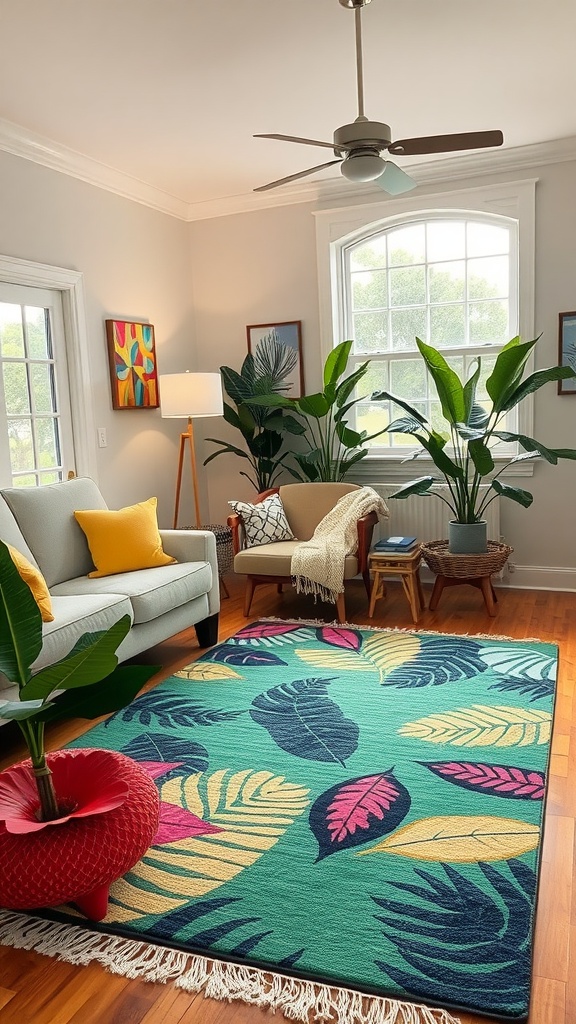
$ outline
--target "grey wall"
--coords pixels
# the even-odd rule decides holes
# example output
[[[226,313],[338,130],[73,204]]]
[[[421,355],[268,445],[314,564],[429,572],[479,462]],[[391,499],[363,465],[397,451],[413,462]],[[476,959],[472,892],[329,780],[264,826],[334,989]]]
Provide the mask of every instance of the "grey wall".
[[[193,366],[195,355],[190,289],[188,224],[37,164],[0,152],[0,252],[5,255],[80,271],[84,279],[88,336],[92,352],[92,390],[97,425],[107,429],[108,447],[97,451],[99,484],[110,507],[115,508],[157,495],[159,500],[159,519],[162,526],[171,525],[176,471],[176,444],[183,421],[162,419],[159,410],[113,411],[111,401],[104,319],[113,317],[149,321],[154,324],[159,372],[171,372]]]

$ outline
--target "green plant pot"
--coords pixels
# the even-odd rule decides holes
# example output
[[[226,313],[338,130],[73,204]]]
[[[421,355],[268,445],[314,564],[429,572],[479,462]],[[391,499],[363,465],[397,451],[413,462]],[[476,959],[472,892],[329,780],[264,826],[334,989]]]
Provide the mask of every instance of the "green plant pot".
[[[483,520],[476,523],[465,524],[454,521],[449,521],[449,551],[453,554],[478,554],[487,552],[487,522]]]

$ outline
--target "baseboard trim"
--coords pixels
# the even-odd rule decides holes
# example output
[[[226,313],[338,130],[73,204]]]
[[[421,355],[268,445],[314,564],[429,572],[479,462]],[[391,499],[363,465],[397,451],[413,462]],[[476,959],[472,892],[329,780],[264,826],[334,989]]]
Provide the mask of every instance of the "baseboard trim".
[[[519,565],[515,563],[513,572],[507,567],[503,570],[502,577],[496,576],[493,580],[494,586],[507,589],[522,589],[576,592],[576,568],[547,567],[541,566]],[[421,580],[426,583],[433,583],[436,577],[425,565],[421,569]]]

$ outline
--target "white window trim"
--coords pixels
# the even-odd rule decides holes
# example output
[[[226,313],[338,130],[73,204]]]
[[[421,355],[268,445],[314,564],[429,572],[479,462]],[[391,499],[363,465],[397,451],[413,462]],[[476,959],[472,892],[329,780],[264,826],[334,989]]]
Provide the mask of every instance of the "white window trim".
[[[535,256],[535,201],[536,177],[518,181],[431,193],[394,200],[390,199],[354,206],[315,211],[321,351],[323,363],[334,346],[345,339],[339,336],[340,324],[345,322],[343,306],[343,291],[339,283],[343,265],[342,249],[364,235],[368,228],[377,232],[406,219],[425,218],[427,213],[436,216],[444,211],[466,215],[487,214],[513,219],[518,222],[518,332],[525,341],[534,337]],[[387,480],[410,480],[414,475],[414,463],[401,465],[402,454],[369,455],[355,467],[355,476],[377,482]],[[520,405],[518,431],[532,436],[535,400],[532,394]],[[533,474],[533,462],[510,467],[509,475],[527,476]],[[432,461],[422,456],[417,463],[421,467]],[[529,372],[533,366],[533,357],[527,366]]]
[[[0,282],[57,290],[61,292],[66,342],[75,458],[75,471],[77,475],[88,476],[97,481],[96,431],[92,395],[88,338],[85,315],[85,305],[82,273],[63,268],[0,255]]]

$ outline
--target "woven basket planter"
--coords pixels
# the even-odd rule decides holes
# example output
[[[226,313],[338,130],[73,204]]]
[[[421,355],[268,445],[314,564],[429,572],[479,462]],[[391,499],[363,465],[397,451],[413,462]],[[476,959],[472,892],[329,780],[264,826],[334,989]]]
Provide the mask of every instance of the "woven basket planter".
[[[438,540],[421,545],[422,558],[434,574],[450,578],[473,578],[493,575],[502,569],[514,549],[507,545],[494,541],[487,541],[488,552],[480,554],[453,554],[449,552],[449,540]]]

